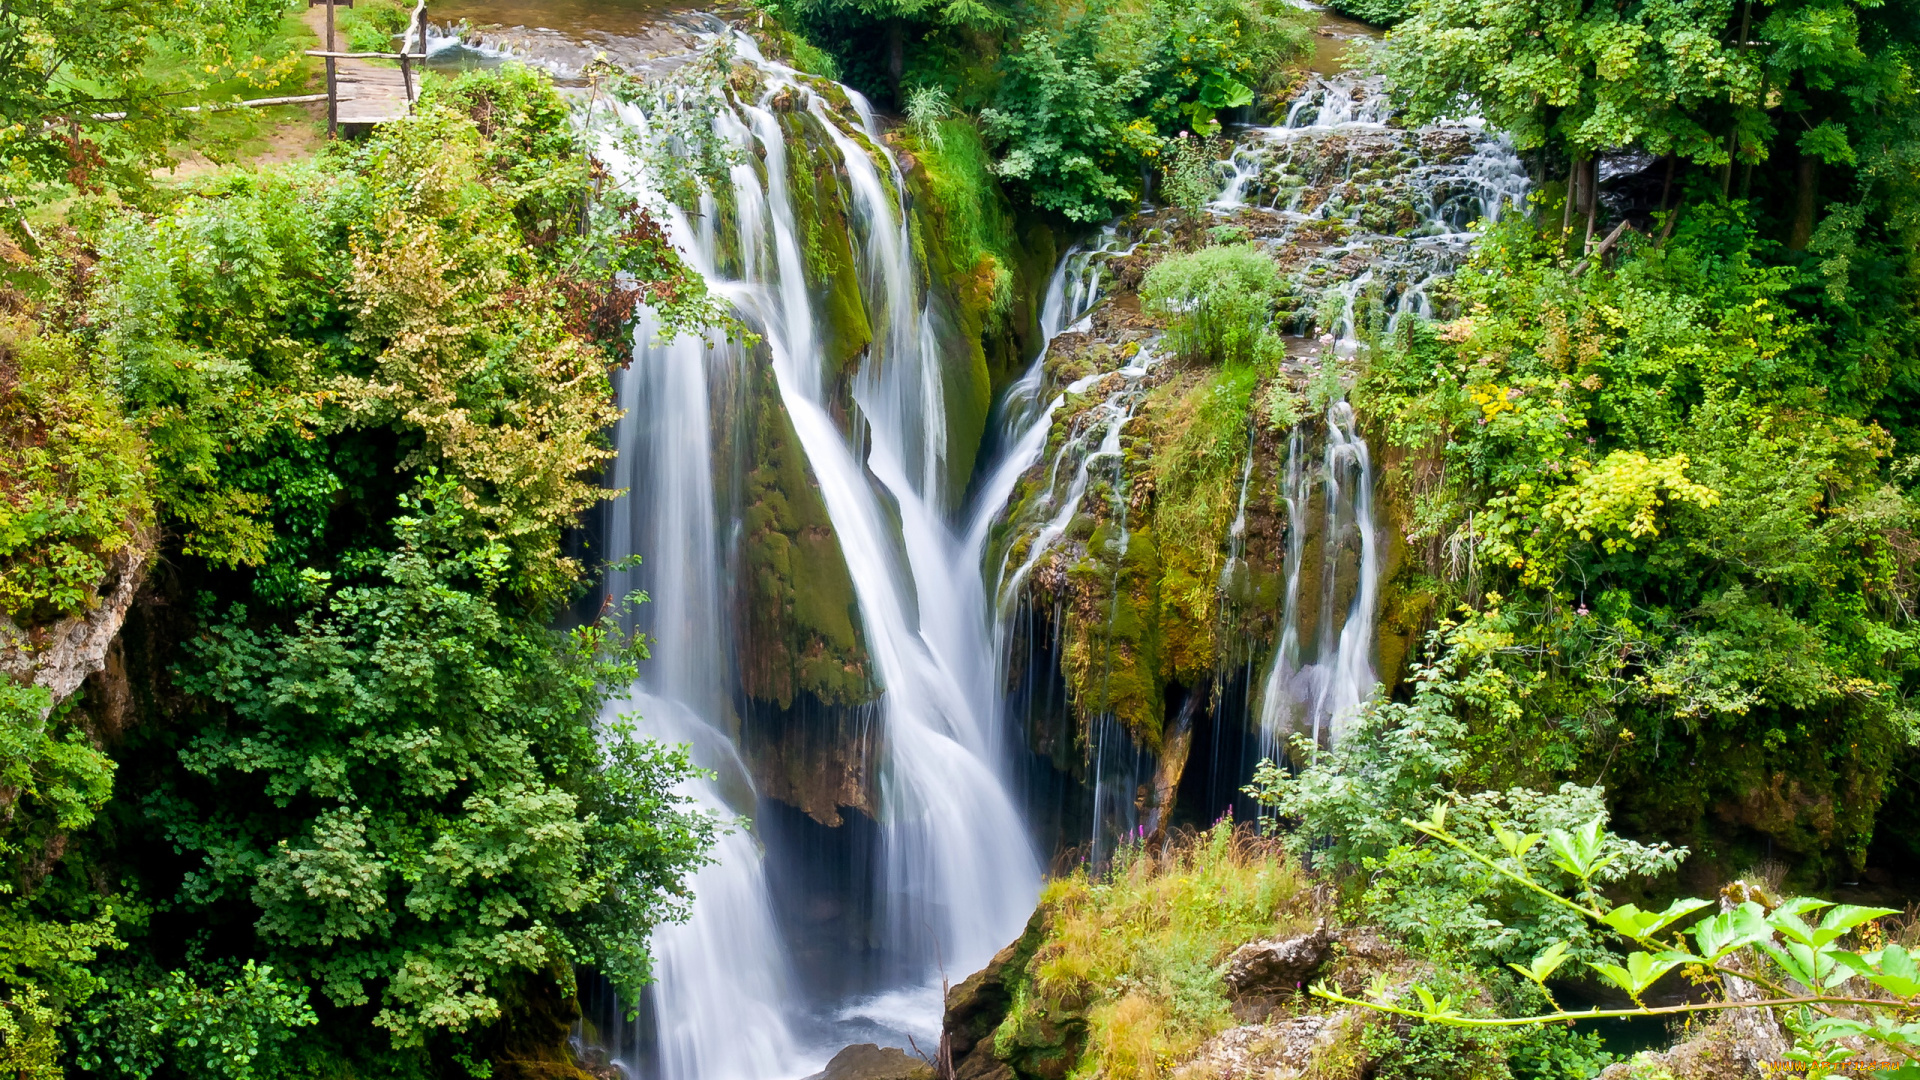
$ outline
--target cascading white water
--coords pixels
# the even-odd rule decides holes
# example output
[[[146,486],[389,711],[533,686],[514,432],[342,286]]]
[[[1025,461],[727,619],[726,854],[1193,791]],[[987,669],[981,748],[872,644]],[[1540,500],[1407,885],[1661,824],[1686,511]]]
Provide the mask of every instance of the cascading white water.
[[[764,78],[758,99],[733,101],[714,118],[713,137],[738,153],[731,175],[732,230],[713,228],[716,206],[706,205],[700,229],[675,211],[669,234],[710,288],[762,337],[782,402],[819,489],[851,577],[885,723],[879,781],[882,858],[875,891],[896,985],[934,988],[857,1003],[845,1010],[906,1033],[938,1028],[938,978],[969,974],[1018,933],[1038,892],[1039,865],[998,766],[998,708],[986,597],[976,575],[953,573],[967,541],[949,526],[950,491],[941,350],[928,300],[922,293],[898,170],[864,101],[848,90],[852,116],[840,110],[806,78],[761,58],[750,40],[738,37],[728,44]],[[862,292],[874,338],[853,382],[851,433],[839,427],[821,341],[822,316],[808,287],[802,237],[788,183],[790,153],[826,157],[844,183]],[[673,932],[663,932],[661,999],[711,1025],[703,1036],[717,1045],[738,1041],[739,1017],[707,1016],[685,998],[705,992],[696,972],[667,964]],[[669,466],[708,477],[713,469],[688,442],[688,452]],[[810,134],[799,143],[774,111],[776,94]],[[696,881],[695,924],[714,903],[704,878]],[[737,986],[739,970],[722,967],[705,975],[712,985]],[[692,409],[692,403],[657,397],[635,410]],[[691,1080],[721,1073],[669,1068],[669,1076]],[[683,587],[663,565],[663,597]],[[726,259],[716,249],[724,234],[739,245]],[[647,118],[622,106],[627,123],[644,129]],[[695,370],[713,361],[685,358]],[[663,470],[651,481],[672,484]]]
[[[767,361],[845,557],[884,720],[879,777],[880,870],[873,884],[895,991],[840,1010],[916,1035],[938,1028],[937,974],[966,975],[1019,932],[1038,888],[1038,862],[1006,785],[1003,705],[1010,617],[1019,593],[1121,454],[1123,433],[1157,363],[1145,347],[1120,370],[1086,376],[1048,395],[1043,353],[1000,405],[1000,458],[986,462],[965,506],[957,506],[937,314],[924,292],[899,170],[865,101],[763,60],[749,39],[733,38],[727,47],[756,70],[758,89],[729,95],[714,118],[713,137],[739,154],[723,193],[690,216],[665,206],[670,234],[691,265],[764,341],[763,361],[721,341],[642,342],[621,385],[620,484],[636,494],[610,534],[610,554],[643,553],[656,601],[645,616],[658,640],[654,661],[632,698],[650,735],[688,743],[721,780],[689,789],[698,804],[726,813],[752,808],[752,783],[732,744],[731,673],[712,659],[729,653],[710,391],[715,379]],[[1373,687],[1372,630],[1380,563],[1370,464],[1349,405],[1329,406],[1325,453],[1311,456],[1302,430],[1289,438],[1286,620],[1262,697],[1261,729],[1271,740],[1292,729],[1334,739]],[[655,936],[661,984],[653,996],[658,1065],[665,1080],[747,1080],[793,1074],[809,1063],[788,1026],[794,1005],[762,860],[750,833],[733,832],[696,879],[693,920]],[[846,386],[823,358],[823,315],[808,287],[804,235],[788,185],[791,154],[826,166],[845,201],[871,344]],[[1424,311],[1426,285],[1460,249],[1467,201],[1493,215],[1512,200],[1495,160],[1478,195],[1449,194],[1471,163],[1421,177],[1430,228],[1383,260],[1400,310]],[[1315,134],[1379,127],[1378,101],[1348,84],[1316,84],[1317,104],[1295,105],[1285,129],[1260,129],[1242,143],[1221,211],[1265,198],[1275,160]],[[1133,250],[1111,226],[1095,242],[1068,252],[1051,279],[1040,317],[1043,338],[1090,327],[1107,260]],[[1091,389],[1103,399],[1080,412],[1029,508],[1036,532],[1020,558],[986,558],[992,532],[1020,478],[1040,460],[1061,403]],[[1291,227],[1359,218],[1357,202],[1332,198],[1307,213],[1282,189],[1268,203]],[[1355,300],[1372,279],[1346,273],[1338,288],[1336,353],[1351,356],[1359,342]],[[1241,554],[1255,458],[1249,447],[1222,588]],[[1309,644],[1296,623],[1301,588],[1317,589],[1323,604]],[[1299,582],[1307,535],[1324,533],[1320,582]],[[1327,266],[1362,248],[1350,239],[1319,258]],[[1315,487],[1326,494],[1319,522],[1306,521]],[[1128,737],[1110,722],[1094,734],[1118,745]],[[622,106],[624,122],[643,129],[647,118]],[[1110,799],[1124,814],[1135,784]],[[624,160],[625,173],[644,185],[639,162]]]
[[[1374,688],[1373,643],[1380,571],[1380,538],[1373,512],[1373,479],[1367,446],[1356,430],[1352,406],[1343,400],[1328,407],[1324,454],[1317,478],[1309,466],[1306,440],[1298,426],[1291,435],[1283,491],[1289,521],[1284,608],[1280,638],[1262,695],[1260,724],[1263,746],[1273,755],[1289,733],[1306,734],[1316,743],[1337,741]],[[1320,534],[1322,549],[1317,647],[1311,660],[1304,658],[1299,621],[1301,579],[1313,486],[1318,479],[1324,503]],[[1342,580],[1353,581],[1351,594],[1341,597]]]
[[[652,599],[637,616],[652,642],[640,683],[611,711],[636,717],[639,732],[666,743],[689,745],[695,762],[716,776],[689,782],[683,792],[699,808],[727,819],[754,810],[753,784],[730,739],[728,669],[713,659],[725,654],[723,568],[715,490],[710,382],[741,358],[721,340],[684,336],[659,341],[660,326],[642,310],[631,366],[617,380],[617,396],[626,412],[616,428],[613,484],[632,493],[609,514],[608,551],[616,560],[641,554],[641,569],[614,571],[607,585],[615,596],[646,587]],[[792,1072],[799,1052],[789,1024],[790,994],[785,949],[777,930],[761,855],[750,832],[738,828],[721,837],[710,861],[687,883],[697,898],[687,922],[662,926],[651,939],[658,983],[651,996],[656,1061],[663,1080],[762,1080]],[[600,148],[635,192],[646,195],[646,173],[611,142]],[[632,1072],[638,1066],[617,1029],[606,1033],[609,1056]],[[676,240],[700,235],[684,215],[670,210],[666,227]],[[688,248],[698,270],[711,251],[692,243]],[[644,126],[644,117],[629,114],[626,122]]]

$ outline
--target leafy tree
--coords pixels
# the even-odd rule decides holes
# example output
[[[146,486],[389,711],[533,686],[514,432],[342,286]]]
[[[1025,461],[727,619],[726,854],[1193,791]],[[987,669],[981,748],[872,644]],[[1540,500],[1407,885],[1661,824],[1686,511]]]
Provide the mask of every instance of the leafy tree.
[[[1911,0],[1856,2],[1852,0],[1686,0],[1624,4],[1569,2],[1542,4],[1503,0],[1420,0],[1391,35],[1378,60],[1415,121],[1476,109],[1525,150],[1540,148],[1569,155],[1576,189],[1568,205],[1592,216],[1595,210],[1594,157],[1603,150],[1631,147],[1718,169],[1721,195],[1731,192],[1734,165],[1770,165],[1780,173],[1773,200],[1791,224],[1783,238],[1799,249],[1811,244],[1819,201],[1824,191],[1844,191],[1842,205],[1865,206],[1894,217],[1909,236],[1916,134],[1911,56],[1920,44],[1920,8]],[[1821,169],[1845,168],[1850,183],[1822,185]]]
[[[625,686],[645,648],[596,623],[565,634],[549,629],[583,572],[558,543],[579,510],[607,494],[591,477],[608,452],[599,432],[614,416],[606,372],[611,348],[630,347],[634,304],[645,298],[674,326],[704,325],[712,309],[649,217],[629,201],[590,197],[596,176],[566,104],[543,77],[515,68],[436,83],[411,121],[281,169],[202,180],[156,213],[90,203],[70,268],[43,246],[35,293],[9,291],[4,395],[13,496],[2,521],[7,610],[28,619],[85,609],[100,563],[141,530],[160,544],[160,567],[122,640],[133,655],[130,703],[3,684],[0,691],[0,1055],[8,1069],[55,1076],[63,1043],[103,1075],[250,1075],[347,1068],[359,1056],[400,1071],[444,1065],[457,1028],[471,1039],[548,983],[570,995],[572,963],[593,964],[631,998],[646,978],[649,930],[683,910],[682,880],[716,825],[674,800],[687,763],[598,715],[608,689]],[[365,1036],[374,1020],[414,1049],[380,1052]]]
[[[108,187],[140,190],[150,170],[166,162],[167,147],[187,134],[196,118],[182,107],[228,96],[209,92],[222,86],[273,86],[296,68],[301,58],[293,53],[270,61],[252,50],[285,11],[283,0],[138,0],[106,6],[71,0],[26,0],[0,7],[0,157],[7,165],[0,173],[0,220],[21,239],[33,239],[20,223],[24,207],[57,191],[93,191]]]
[[[416,1045],[436,1031],[466,1031],[499,1018],[502,980],[561,964],[589,961],[631,994],[649,977],[645,935],[652,926],[685,913],[678,881],[702,860],[715,823],[667,792],[691,772],[682,753],[634,746],[606,752],[592,723],[609,687],[630,683],[643,648],[622,643],[608,622],[561,635],[501,607],[508,553],[500,544],[469,545],[473,522],[458,506],[451,481],[432,481],[396,520],[397,550],[354,556],[345,565],[353,584],[311,574],[312,605],[289,630],[255,630],[237,609],[193,644],[180,686],[208,703],[179,751],[183,766],[205,784],[168,784],[151,797],[150,812],[171,843],[194,858],[176,902],[211,927],[247,922],[276,967],[310,980],[336,1008],[366,1008],[398,1045]]]
[[[1017,44],[1000,58],[1001,76],[990,105],[980,117],[999,158],[995,170],[1037,205],[1080,223],[1103,219],[1139,194],[1133,176],[1158,162],[1167,140],[1183,130],[1206,136],[1218,132],[1217,114],[1253,104],[1256,91],[1285,74],[1283,63],[1307,48],[1307,24],[1299,9],[1265,0],[1210,0],[1202,5],[1155,2],[1133,7],[1104,1],[1053,14],[1021,34]]]

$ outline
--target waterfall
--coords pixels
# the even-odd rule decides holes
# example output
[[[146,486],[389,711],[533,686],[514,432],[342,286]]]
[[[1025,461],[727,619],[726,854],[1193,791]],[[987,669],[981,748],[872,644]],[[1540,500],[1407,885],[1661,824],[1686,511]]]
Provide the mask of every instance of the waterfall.
[[[619,483],[634,490],[629,523],[615,522],[609,554],[642,553],[654,585],[655,658],[634,701],[647,716],[647,734],[714,747],[703,765],[728,757],[726,640],[716,613],[726,610],[707,381],[715,370],[767,363],[849,570],[884,727],[878,775],[879,870],[872,882],[892,992],[842,1006],[840,1019],[874,1021],[899,1034],[938,1032],[940,977],[958,981],[1018,934],[1038,893],[1039,861],[1004,780],[990,619],[979,575],[953,572],[978,550],[972,527],[956,531],[938,321],[924,289],[900,172],[864,99],[761,59],[750,38],[725,43],[764,80],[757,94],[730,97],[713,118],[712,137],[735,154],[726,191],[703,197],[697,218],[674,207],[664,213],[670,237],[708,286],[763,342],[755,355],[722,341],[643,342],[623,383]],[[655,934],[660,981],[654,993],[661,1074],[670,1080],[776,1076],[796,1071],[782,954],[758,852],[745,832],[731,835],[694,882],[693,919]],[[849,403],[822,347],[826,315],[808,286],[804,233],[788,183],[791,154],[832,167],[843,185],[860,290],[873,338],[851,379]],[[603,150],[631,185],[646,189],[644,164],[612,145]],[[625,125],[644,135],[650,120],[636,107],[616,107]],[[751,785],[735,754],[725,763],[743,787]],[[702,804],[720,806],[719,791],[697,790]]]
[[[614,585],[651,589],[640,625],[655,637],[654,658],[622,707],[640,713],[642,733],[687,745],[716,778],[690,783],[686,795],[719,814],[752,812],[754,776],[737,751],[739,674],[730,663],[738,493],[725,487],[743,463],[726,406],[767,376],[846,565],[879,727],[870,787],[875,830],[870,935],[888,965],[865,998],[812,1002],[794,988],[768,874],[752,831],[730,832],[695,879],[692,919],[657,931],[650,1064],[664,1080],[746,1079],[796,1074],[835,1047],[799,1027],[896,1039],[938,1032],[939,982],[972,972],[1019,932],[1038,890],[1039,860],[1007,779],[1018,747],[1005,717],[1012,645],[1031,581],[1061,581],[1059,551],[1088,499],[1103,499],[1114,552],[1130,543],[1125,471],[1129,423],[1166,375],[1152,339],[1136,334],[1116,361],[1055,386],[1047,365],[1055,337],[1105,327],[1092,313],[1109,285],[1108,263],[1135,250],[1134,224],[1117,222],[1069,250],[1053,271],[1038,317],[1044,346],[993,411],[994,435],[969,487],[952,469],[970,453],[948,429],[946,322],[926,283],[901,165],[861,95],[762,59],[750,38],[710,34],[746,71],[707,112],[711,137],[730,162],[693,207],[673,207],[649,187],[643,159],[650,119],[634,106],[610,106],[638,141],[605,140],[601,156],[659,212],[670,237],[713,294],[758,336],[752,348],[715,338],[658,341],[651,321],[640,326],[632,368],[620,377],[619,461],[612,482],[634,493],[608,527],[608,554],[645,556]],[[1369,83],[1315,81],[1281,127],[1250,130],[1239,142],[1217,213],[1273,215],[1282,229],[1259,243],[1331,235],[1309,257],[1331,356],[1356,355],[1379,294],[1393,313],[1426,310],[1425,289],[1465,251],[1468,212],[1496,214],[1514,198],[1502,157],[1476,128],[1465,153],[1411,171],[1420,227],[1389,235],[1363,229],[1369,197],[1338,148],[1429,139],[1388,126]],[[1259,730],[1269,745],[1292,729],[1333,740],[1373,688],[1372,635],[1382,559],[1369,454],[1347,402],[1326,407],[1324,441],[1301,426],[1288,438],[1285,613],[1260,702]],[[851,279],[869,343],[853,361],[827,355],[839,333],[813,261],[818,194],[788,190],[791,177],[819,176],[846,217]],[[1130,823],[1146,758],[1116,718],[1100,717],[1085,732],[1093,853]],[[1249,503],[1263,480],[1250,438],[1219,588],[1227,592],[1247,556]],[[1319,195],[1305,196],[1304,169],[1340,174]]]
[[[1307,442],[1299,425],[1290,433],[1283,494],[1288,514],[1285,598],[1281,633],[1263,691],[1259,728],[1264,750],[1276,757],[1288,733],[1307,733],[1315,743],[1336,741],[1374,688],[1373,648],[1380,570],[1380,537],[1373,510],[1373,478],[1367,446],[1356,430],[1353,409],[1342,400],[1327,408],[1325,445],[1318,477],[1309,469]],[[1322,547],[1316,648],[1310,659],[1303,655],[1300,623],[1302,574],[1313,489],[1317,478],[1324,503],[1318,536]]]
[[[638,553],[642,565],[610,574],[610,595],[645,587],[651,598],[637,616],[652,641],[639,683],[609,711],[634,718],[640,732],[670,745],[686,744],[695,762],[716,776],[688,782],[681,791],[696,807],[728,819],[754,809],[753,783],[732,742],[728,667],[713,660],[727,653],[720,512],[716,499],[711,385],[742,360],[720,337],[661,340],[658,323],[643,309],[631,365],[617,380],[617,395],[626,412],[613,433],[618,449],[611,483],[632,493],[609,514],[607,552],[616,561]],[[687,883],[697,899],[686,922],[659,927],[651,941],[658,983],[650,997],[657,1065],[665,1080],[761,1080],[791,1072],[799,1051],[790,1026],[788,964],[774,917],[761,855],[750,832],[736,828],[720,838],[709,862]],[[615,1022],[606,1050],[630,1075],[640,1068]],[[644,191],[644,173],[610,144],[601,150],[623,167],[626,182]],[[698,236],[684,214],[670,213],[667,227],[676,238]],[[711,250],[690,249],[696,268],[706,271]]]

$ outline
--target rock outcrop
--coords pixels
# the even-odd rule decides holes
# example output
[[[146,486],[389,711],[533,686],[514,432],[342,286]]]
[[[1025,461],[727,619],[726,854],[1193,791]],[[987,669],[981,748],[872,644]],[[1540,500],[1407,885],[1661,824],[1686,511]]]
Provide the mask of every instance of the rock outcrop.
[[[1250,1080],[1291,1080],[1305,1076],[1324,1052],[1335,1043],[1354,1018],[1347,1010],[1331,1013],[1321,1013],[1232,1028],[1206,1041],[1190,1060],[1174,1069],[1175,1080],[1216,1080],[1221,1077],[1246,1078]]]
[[[1224,980],[1234,994],[1244,996],[1280,993],[1302,987],[1329,956],[1334,936],[1323,923],[1311,933],[1287,938],[1256,941],[1240,946],[1229,958]]]
[[[47,688],[55,704],[74,694],[88,677],[104,669],[108,651],[124,622],[143,577],[148,550],[143,544],[135,543],[114,556],[98,605],[86,613],[63,618],[45,627],[23,629],[0,615],[0,672],[19,683]]]
[[[837,1053],[822,1072],[807,1080],[934,1080],[935,1071],[930,1064],[901,1050],[869,1043],[848,1046]]]

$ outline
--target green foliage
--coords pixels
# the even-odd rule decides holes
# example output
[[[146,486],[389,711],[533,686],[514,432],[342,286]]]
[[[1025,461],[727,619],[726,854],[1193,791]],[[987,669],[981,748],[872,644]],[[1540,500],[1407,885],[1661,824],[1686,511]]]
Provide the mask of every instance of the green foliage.
[[[48,198],[113,188],[136,193],[148,187],[150,170],[167,162],[167,146],[190,133],[197,121],[183,106],[235,96],[240,89],[274,86],[298,68],[301,58],[294,52],[270,59],[254,53],[254,46],[273,35],[284,7],[280,0],[142,0],[113,6],[110,18],[94,5],[63,0],[30,0],[0,7],[0,144],[0,157],[9,164],[0,173],[0,221],[15,238],[33,247],[35,238],[20,223],[25,208]]]
[[[1413,6],[1411,0],[1342,0],[1329,6],[1338,12],[1377,26],[1390,26],[1406,18]]]
[[[1139,285],[1144,308],[1168,320],[1168,343],[1177,354],[1191,361],[1242,365],[1271,359],[1281,350],[1273,324],[1276,309],[1289,295],[1292,285],[1270,253],[1250,243],[1212,247],[1186,254],[1169,256],[1153,266]]]
[[[0,678],[0,1070],[35,1080],[60,1077],[61,1030],[74,1008],[84,1003],[100,984],[87,966],[103,951],[120,947],[112,904],[97,911],[39,903],[29,894],[64,847],[68,833],[87,827],[110,796],[115,764],[70,723],[66,709],[56,709],[48,691]]]
[[[939,125],[951,114],[951,102],[946,90],[938,86],[922,86],[914,89],[908,96],[906,113],[908,122],[922,146],[937,151],[943,149],[944,139]]]
[[[1138,196],[1133,179],[1139,169],[1157,161],[1167,138],[1182,130],[1206,136],[1218,131],[1216,113],[1250,104],[1254,89],[1282,73],[1281,65],[1306,49],[1308,20],[1299,9],[1266,0],[1215,0],[1191,5],[1154,0],[1142,4],[1094,3],[1026,29],[1001,60],[1001,75],[993,101],[980,115],[998,156],[996,172],[1019,188],[1034,204],[1078,222],[1099,221]]]
[[[684,910],[676,882],[700,861],[715,824],[666,792],[690,773],[683,756],[658,749],[602,752],[592,722],[608,686],[631,681],[637,646],[622,646],[608,623],[560,636],[503,610],[498,594],[511,559],[502,544],[469,545],[474,523],[458,509],[452,482],[432,482],[394,522],[399,548],[352,558],[345,568],[365,584],[330,585],[325,575],[312,575],[312,606],[289,631],[252,629],[239,609],[193,644],[181,686],[210,704],[180,755],[186,769],[211,781],[200,800],[161,790],[151,810],[173,844],[198,858],[178,897],[185,909],[214,912],[243,898],[257,912],[252,926],[278,967],[313,981],[337,1008],[377,1004],[372,1020],[400,1045],[417,1044],[434,1030],[465,1031],[498,1019],[501,978],[563,962],[591,960],[629,994],[648,978],[645,933]],[[605,822],[582,802],[619,814]]]
[[[1180,208],[1192,230],[1202,221],[1206,206],[1222,187],[1221,163],[1231,152],[1226,140],[1219,138],[1200,138],[1184,131],[1168,143],[1162,162],[1162,193],[1167,204]]]
[[[1017,261],[1011,242],[1015,232],[1014,220],[992,173],[992,161],[978,126],[967,118],[947,116],[938,87],[916,91],[915,101],[921,102],[921,116],[912,119],[916,155],[935,199],[946,247],[950,250],[951,269],[964,276],[961,299],[985,310],[989,326],[1009,317],[1014,302],[1013,269]]]
[[[412,9],[395,0],[358,0],[353,7],[340,9],[335,15],[337,32],[345,36],[347,51],[396,53],[400,44],[396,38],[406,30]]]
[[[77,1034],[76,1064],[92,1073],[145,1080],[171,1065],[173,1074],[234,1080],[285,1074],[284,1044],[296,1037],[298,1028],[315,1025],[319,1020],[307,1001],[307,988],[275,977],[271,968],[249,961],[217,988],[199,985],[177,969],[147,988],[105,996],[89,1008]]]
[[[1060,1024],[1064,1015],[1082,1016],[1088,1032],[1080,1061],[1064,1063],[1077,1075],[1147,1078],[1233,1021],[1219,965],[1237,946],[1251,939],[1305,928],[1304,881],[1278,852],[1224,823],[1157,857],[1136,847],[1122,850],[1104,875],[1090,875],[1084,868],[1048,883],[1041,896],[1047,934],[1030,961],[1031,980],[996,1034],[996,1044],[1011,1049],[1031,1040],[1040,1028]]]
[[[63,1041],[99,1073],[135,1076],[337,1074],[364,1066],[438,1068],[521,1001],[527,980],[570,980],[571,963],[594,964],[631,999],[648,976],[651,928],[684,912],[683,880],[718,826],[670,794],[691,772],[685,759],[598,717],[609,694],[629,684],[645,648],[598,622],[564,634],[548,626],[582,576],[558,543],[581,509],[607,494],[594,481],[612,419],[608,350],[630,347],[635,304],[644,300],[673,328],[704,328],[713,309],[651,218],[629,201],[597,198],[570,108],[543,77],[513,67],[435,83],[412,119],[294,166],[204,179],[155,212],[90,204],[87,274],[36,263],[40,293],[13,293],[5,356],[8,480],[19,482],[5,519],[8,612],[33,619],[86,609],[102,564],[144,534],[158,534],[166,577],[132,616],[133,717],[91,692],[66,702],[8,681],[0,689],[0,880],[0,1060],[11,1075],[56,1076]]]
[[[1586,923],[1531,889],[1523,889],[1445,846],[1405,843],[1366,866],[1375,873],[1364,902],[1382,923],[1426,952],[1456,956],[1478,969],[1530,961],[1556,943],[1564,943],[1556,961],[1586,962],[1615,959]],[[1454,831],[1482,848],[1494,848],[1510,835],[1522,838],[1574,830],[1593,821],[1606,822],[1603,790],[1567,784],[1555,793],[1520,789],[1455,796],[1448,815]],[[1642,845],[1603,830],[1598,838],[1604,866],[1592,880],[1611,885],[1637,876],[1658,877],[1672,871],[1688,852],[1665,845]],[[1564,895],[1585,884],[1555,866],[1551,849],[1529,849],[1522,858],[1535,880]],[[1584,901],[1600,909],[1607,905],[1597,894],[1582,894]]]
[[[1785,1057],[1809,1067],[1809,1076],[1825,1077],[1856,1051],[1839,1040],[1862,1039],[1907,1060],[1889,1075],[1906,1078],[1920,1076],[1920,1025],[1909,1020],[1920,999],[1920,970],[1906,949],[1895,943],[1864,951],[1840,947],[1851,938],[1885,941],[1873,921],[1900,912],[1803,898],[1775,904],[1750,898],[1734,906],[1731,899],[1757,892],[1741,883],[1718,912],[1682,929],[1683,921],[1714,904],[1702,899],[1676,899],[1663,912],[1643,911],[1632,903],[1610,908],[1598,903],[1591,887],[1615,859],[1604,844],[1604,819],[1594,819],[1581,828],[1526,835],[1496,826],[1497,847],[1474,842],[1448,828],[1448,805],[1442,801],[1428,818],[1406,824],[1498,875],[1637,947],[1622,964],[1589,961],[1586,965],[1633,999],[1634,1008],[1487,1018],[1468,1014],[1455,1006],[1453,996],[1415,984],[1417,1003],[1395,1004],[1384,979],[1376,980],[1367,1000],[1352,999],[1320,984],[1312,989],[1316,996],[1429,1023],[1476,1029],[1536,1026],[1584,1017],[1676,1015],[1736,1007],[1773,1010],[1795,1040]],[[1648,1007],[1642,998],[1662,979],[1682,967],[1696,974],[1695,982],[1723,986],[1727,976],[1757,984],[1768,996],[1765,1000],[1688,1000],[1676,1005]],[[1534,874],[1527,859],[1543,839],[1556,870],[1579,880],[1583,888],[1577,900],[1564,896]],[[1571,950],[1562,940],[1549,947],[1527,968],[1514,968],[1541,987]],[[1856,979],[1882,994],[1870,998],[1848,988]]]
[[[1462,744],[1466,726],[1455,716],[1454,697],[1470,690],[1453,677],[1451,653],[1444,658],[1420,667],[1412,677],[1414,691],[1409,703],[1372,698],[1352,721],[1344,737],[1329,749],[1319,749],[1296,735],[1295,748],[1305,765],[1296,775],[1266,760],[1260,763],[1246,793],[1262,806],[1295,823],[1288,842],[1336,867],[1356,867],[1383,857],[1413,835],[1402,820],[1429,807],[1468,760]]]
[[[1361,1044],[1371,1063],[1371,1075],[1381,1080],[1507,1080],[1511,1075],[1506,1066],[1501,1039],[1479,1032],[1424,1022],[1370,1026]]]
[[[1613,769],[1618,812],[1636,832],[1685,830],[1710,801],[1784,770],[1834,809],[1817,824],[1788,807],[1748,821],[1802,854],[1861,860],[1891,764],[1908,744],[1913,577],[1907,540],[1915,509],[1904,482],[1887,467],[1891,433],[1870,418],[1880,390],[1851,346],[1830,347],[1820,328],[1851,316],[1820,301],[1806,311],[1803,273],[1762,262],[1763,247],[1741,217],[1697,210],[1661,249],[1637,252],[1611,272],[1572,277],[1526,224],[1494,228],[1453,286],[1463,316],[1436,329],[1409,325],[1381,345],[1353,395],[1365,413],[1380,418],[1390,442],[1447,467],[1402,481],[1414,524],[1409,540],[1434,544],[1469,611],[1449,648],[1466,649],[1459,663],[1498,673],[1510,689],[1499,709],[1468,708],[1473,784],[1545,786],[1580,766]]]
[[[114,556],[135,545],[151,518],[148,466],[143,445],[70,336],[44,333],[23,319],[0,322],[0,442],[0,476],[5,476],[6,498],[0,498],[0,615],[25,628],[89,610],[98,603],[97,591]]]

